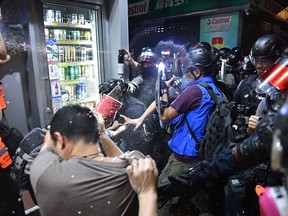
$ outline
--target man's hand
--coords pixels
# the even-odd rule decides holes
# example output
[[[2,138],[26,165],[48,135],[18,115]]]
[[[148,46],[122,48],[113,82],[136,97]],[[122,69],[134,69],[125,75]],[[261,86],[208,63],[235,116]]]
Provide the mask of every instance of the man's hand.
[[[133,159],[132,163],[126,169],[126,171],[128,175],[130,183],[133,189],[137,194],[139,196],[151,193],[155,193],[156,189],[158,173],[155,161],[151,158],[149,157],[145,157],[147,158],[141,158],[137,160]]]
[[[257,123],[258,123],[259,119],[259,117],[255,115],[251,115],[249,118],[248,126],[247,131],[248,135],[250,135],[255,132]]]
[[[124,124],[127,125],[135,125],[134,131],[138,129],[142,124],[143,123],[143,119],[141,117],[137,119],[132,119],[124,115],[120,114],[120,118],[121,117],[123,118],[125,122]]]

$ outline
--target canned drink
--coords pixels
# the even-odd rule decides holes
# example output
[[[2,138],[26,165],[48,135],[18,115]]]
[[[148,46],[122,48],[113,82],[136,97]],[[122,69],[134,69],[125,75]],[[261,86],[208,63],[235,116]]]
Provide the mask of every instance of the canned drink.
[[[45,11],[45,20],[48,22],[54,22],[55,18],[54,10],[49,10],[51,9]]]
[[[87,86],[84,84],[82,84],[81,91],[81,98],[83,99],[87,97]]]
[[[72,25],[73,24],[77,24],[78,22],[78,17],[76,13],[72,13],[71,20]]]
[[[71,57],[70,48],[69,46],[65,46],[65,61],[71,61]]]
[[[81,31],[80,34],[80,40],[85,40],[85,31]]]
[[[72,85],[71,88],[71,99],[76,99],[76,85]]]
[[[57,40],[59,40],[60,36],[60,31],[62,30],[58,29],[55,29],[54,32],[54,38]]]
[[[81,47],[81,61],[86,61],[87,57],[87,48],[85,47]]]
[[[82,25],[86,24],[85,23],[85,21],[84,14],[79,14],[78,17],[78,23]]]
[[[74,66],[68,66],[70,74],[70,78],[71,80],[75,80],[75,71]]]
[[[67,67],[64,67],[64,74],[65,80],[70,80],[71,78],[70,74],[69,67],[65,66]]]
[[[80,40],[80,31],[75,31],[76,40]]]
[[[82,47],[78,46],[74,49],[76,49],[76,61],[80,61],[81,59],[81,48]]]
[[[76,61],[76,48],[73,46],[71,46],[70,49],[71,61]]]
[[[78,99],[82,99],[82,84],[76,84],[76,98]]]
[[[90,42],[91,38],[91,32],[89,31],[85,31],[85,40],[89,40]]]
[[[61,15],[61,11],[57,10],[55,12],[55,21],[59,23],[61,23],[62,22],[61,17],[62,19]]]
[[[65,53],[64,46],[58,46],[58,61],[61,62],[65,62],[65,56],[64,51]]]

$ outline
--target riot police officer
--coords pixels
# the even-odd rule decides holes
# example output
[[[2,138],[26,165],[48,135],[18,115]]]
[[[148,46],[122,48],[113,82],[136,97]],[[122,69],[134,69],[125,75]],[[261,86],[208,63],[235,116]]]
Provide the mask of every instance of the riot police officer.
[[[256,133],[234,147],[225,150],[214,157],[199,162],[181,175],[180,177],[169,177],[170,184],[160,185],[158,190],[159,194],[160,205],[169,198],[179,195],[190,195],[195,193],[199,188],[206,187],[210,184],[214,184],[221,179],[225,179],[230,176],[241,170],[249,168],[269,160],[271,151],[271,146],[274,135],[274,130],[275,126],[284,128],[287,127],[287,122],[281,121],[282,125],[278,125],[278,119],[276,126],[275,116],[284,103],[287,97],[288,89],[287,85],[288,80],[285,76],[287,57],[283,59],[278,59],[276,63],[278,70],[274,70],[276,67],[272,67],[261,76],[259,77],[256,88],[257,92],[265,94],[267,106],[267,114],[257,123]],[[259,209],[256,211],[238,211],[241,209],[236,209],[237,212],[226,212],[226,215],[255,215],[259,215]],[[235,193],[240,191],[242,182],[235,178],[231,184],[235,185],[234,191]],[[287,115],[287,111],[288,99],[285,108],[280,115]],[[270,182],[266,182],[264,186],[274,183]],[[244,199],[249,200],[251,197],[244,196]],[[272,180],[277,180],[277,176],[273,176]],[[246,203],[251,207],[253,203]],[[271,83],[271,77],[273,77],[273,81]],[[282,68],[278,66],[282,64]]]

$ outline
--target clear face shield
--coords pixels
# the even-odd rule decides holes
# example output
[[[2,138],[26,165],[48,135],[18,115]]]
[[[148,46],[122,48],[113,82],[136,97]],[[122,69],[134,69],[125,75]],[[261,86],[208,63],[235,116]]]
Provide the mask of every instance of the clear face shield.
[[[256,83],[254,83],[255,87],[255,90],[260,98],[266,98],[267,100],[267,109],[272,111],[273,112],[277,112],[279,109],[283,104],[286,98],[286,94],[288,93],[288,58],[286,57],[281,57],[263,74],[257,79]]]
[[[288,99],[287,97],[286,101],[279,111],[277,115],[275,126],[275,131],[273,135],[272,149],[271,154],[271,163],[272,169],[278,171],[286,173],[288,173]]]

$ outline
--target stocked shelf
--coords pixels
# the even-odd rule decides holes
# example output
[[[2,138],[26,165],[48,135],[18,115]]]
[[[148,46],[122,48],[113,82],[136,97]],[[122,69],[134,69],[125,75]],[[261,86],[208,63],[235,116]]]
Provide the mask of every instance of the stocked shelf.
[[[58,45],[92,45],[92,41],[78,40],[57,40],[56,43]]]
[[[91,29],[92,27],[91,21],[87,21],[90,23],[83,24],[79,24],[65,23],[60,23],[53,21],[54,22],[49,22],[45,21],[44,24],[45,27],[50,28],[60,27],[63,28],[69,28],[86,29]]]

